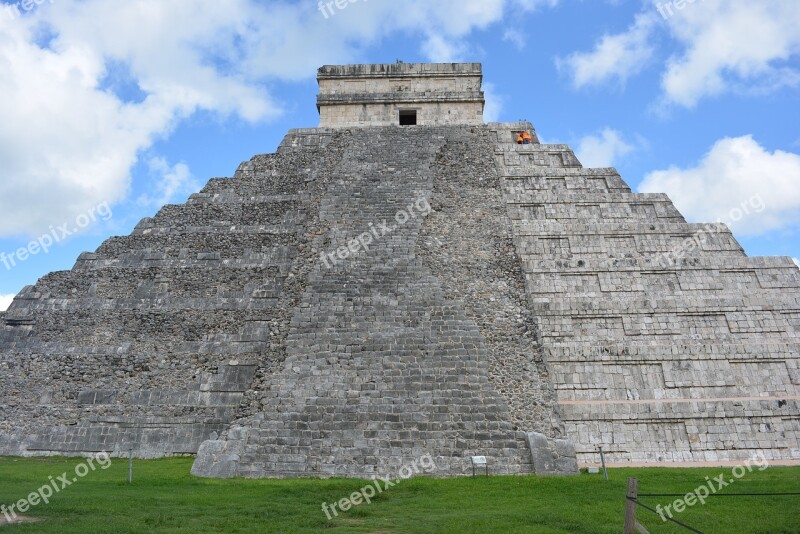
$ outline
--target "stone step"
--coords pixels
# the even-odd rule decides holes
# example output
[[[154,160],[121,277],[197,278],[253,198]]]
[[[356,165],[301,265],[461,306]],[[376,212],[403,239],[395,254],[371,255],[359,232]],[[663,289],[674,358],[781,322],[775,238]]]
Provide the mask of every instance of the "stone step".
[[[10,351],[13,351],[16,346],[24,344],[34,335],[30,324],[18,325],[13,323],[10,325],[6,322],[5,315],[0,318],[0,343]]]
[[[666,195],[643,195],[632,193],[621,193],[589,194],[588,197],[598,197],[595,199],[578,200],[588,195],[580,195],[575,198],[563,198],[571,195],[546,194],[538,194],[536,200],[532,194],[513,195],[508,200],[508,216],[513,220],[532,221],[537,220],[569,223],[573,222],[585,224],[595,222],[609,223],[618,220],[625,222],[640,221],[662,223],[682,223],[686,222]]]
[[[586,344],[560,344],[548,346],[547,358],[556,382],[560,401],[585,400],[621,400],[688,398],[699,399],[725,397],[800,396],[800,346],[794,337],[787,337],[783,343],[765,343],[764,339],[738,344],[713,344],[712,340],[704,340],[700,343],[650,345],[627,343],[594,348],[592,352],[585,350]]]
[[[798,443],[800,438],[797,421],[800,416],[800,402],[789,399],[751,400],[711,400],[688,399],[651,402],[595,403],[560,404],[568,434],[574,436],[579,463],[590,462],[597,459],[597,447],[602,446],[608,462],[616,464],[653,464],[667,462],[694,462],[745,461],[757,456],[765,460],[779,460],[800,459],[800,450],[786,446]]]
[[[752,269],[718,270],[714,269],[702,270],[677,270],[671,271],[649,271],[568,273],[546,272],[526,274],[532,296],[550,297],[587,298],[610,299],[656,297],[666,294],[693,296],[704,299],[716,296],[734,296],[743,292],[764,291],[762,298],[773,298],[782,294],[786,287],[795,287],[794,279],[784,275],[784,287],[776,283],[777,279],[770,277],[770,270]],[[763,276],[764,284],[760,283]]]
[[[304,204],[296,201],[286,200],[267,202],[228,202],[200,203],[196,202],[178,205],[166,205],[152,218],[143,219],[136,227],[136,233],[141,233],[149,229],[162,228],[174,229],[230,226],[243,227],[257,227],[261,225],[291,225],[298,224],[305,220]]]
[[[726,225],[717,223],[708,223],[660,222],[623,221],[625,220],[593,223],[569,222],[562,222],[546,220],[530,219],[511,221],[515,232],[515,236],[523,237],[532,236],[563,236],[567,237],[590,235],[607,236],[625,236],[634,237],[644,235],[674,235],[684,237],[690,237],[700,233],[712,234],[731,233]]]
[[[551,259],[547,258],[523,259],[523,271],[529,274],[555,272],[567,274],[616,272],[621,273],[648,272],[673,272],[677,270],[701,272],[706,271],[755,270],[763,287],[798,287],[800,283],[800,271],[789,257],[721,257],[714,254],[690,258],[679,258],[669,264],[654,261],[650,258],[625,258]]]
[[[228,204],[245,204],[249,205],[295,203],[301,208],[309,206],[313,199],[308,191],[302,191],[290,194],[254,195],[250,195],[246,197],[241,196],[233,189],[212,193],[195,193],[189,196],[186,205],[199,206],[225,206]],[[143,221],[148,221],[153,218],[144,218]]]
[[[565,420],[572,421],[580,419],[610,422],[615,421],[635,423],[639,421],[651,421],[656,423],[661,421],[680,420],[689,424],[691,420],[711,420],[718,424],[720,419],[728,417],[741,420],[749,418],[760,419],[785,420],[786,429],[795,433],[800,431],[792,427],[793,419],[800,417],[800,399],[780,395],[776,397],[750,398],[668,399],[648,399],[630,400],[618,402],[612,401],[565,402],[560,404]],[[665,409],[654,410],[655,405]],[[731,437],[735,437],[735,432],[731,432]],[[773,439],[781,437],[773,435]],[[776,429],[772,433],[780,432]],[[724,423],[718,426],[724,427]]]
[[[495,157],[504,168],[533,168],[538,167],[551,168],[583,168],[572,150],[568,145],[550,145],[533,144],[529,145],[517,145],[500,147]]]
[[[272,309],[278,305],[282,290],[280,287],[253,289],[237,295],[223,297],[214,295],[193,297],[172,297],[166,294],[131,298],[95,298],[89,297],[71,298],[44,298],[35,304],[27,307],[23,315],[13,317],[32,317],[31,324],[36,324],[36,320],[48,313],[57,313],[90,308],[98,311],[133,310],[144,313],[156,310],[163,310],[173,312],[185,310],[257,310],[261,311]],[[12,325],[17,319],[7,318],[6,324]]]
[[[713,339],[698,339],[686,344],[654,344],[648,341],[632,340],[599,344],[595,343],[549,343],[544,349],[548,362],[555,364],[584,363],[609,363],[679,361],[696,358],[702,360],[783,360],[800,358],[800,342],[795,338],[788,338],[782,342],[769,342],[765,340],[731,344],[717,342]]]
[[[283,139],[278,149],[278,153],[286,153],[296,151],[305,151],[325,148],[333,139],[335,130],[327,128],[301,128],[297,129],[291,129]]]
[[[441,279],[431,273],[416,246],[427,220],[418,217],[372,245],[368,253],[351,255],[330,269],[314,269],[293,317],[286,341],[287,357],[283,369],[268,379],[262,414],[246,420],[223,441],[209,444],[209,450],[236,452],[237,460],[219,467],[231,476],[282,476],[286,474],[358,476],[390,472],[396,462],[411,461],[414,452],[443,459],[437,472],[461,475],[470,470],[469,455],[478,450],[496,462],[495,473],[530,472],[532,459],[527,442],[513,426],[508,402],[490,381],[487,343],[495,341],[486,339],[461,302],[445,298]],[[330,225],[330,248],[334,249],[364,230],[369,222],[390,217],[422,194],[430,195],[437,181],[451,185],[464,175],[470,158],[463,157],[464,139],[479,134],[462,128],[454,138],[445,130],[387,128],[374,131],[352,131],[353,140],[334,172],[326,197],[320,204],[320,219]],[[201,453],[198,463],[204,472],[219,472]],[[492,208],[503,214],[502,196],[494,196]],[[426,229],[438,237],[444,230],[431,223]],[[492,145],[478,142],[478,148],[491,156]],[[295,444],[310,439],[312,444],[304,449]],[[552,398],[541,410],[552,412]],[[477,440],[475,451],[468,449],[470,440]],[[437,156],[448,164],[436,166]]]
[[[713,363],[694,361],[689,363],[681,362],[653,362],[646,364],[593,365],[583,364],[575,366],[554,366],[552,371],[558,383],[556,390],[559,403],[601,401],[618,401],[655,399],[659,400],[684,398],[689,399],[783,397],[800,398],[800,386],[789,382],[790,373],[785,362],[728,362],[722,361]]]
[[[646,204],[650,205],[661,204],[669,204],[671,212],[678,212],[667,195],[662,193],[643,193],[599,191],[584,192],[552,191],[531,192],[512,193],[507,192],[504,197],[509,207],[513,207],[517,205],[542,205],[546,207],[565,204],[572,205],[595,204]]]
[[[129,235],[136,236],[148,236],[155,237],[174,234],[184,235],[189,234],[211,234],[216,233],[229,234],[233,233],[242,235],[255,234],[288,235],[301,235],[305,229],[306,218],[304,213],[295,213],[288,215],[277,224],[238,225],[232,224],[228,221],[221,221],[215,224],[203,226],[160,226],[153,224],[141,225]]]
[[[120,344],[127,341],[145,341],[149,339],[158,339],[165,343],[172,343],[182,340],[199,342],[210,339],[212,335],[224,334],[245,338],[249,336],[239,334],[241,328],[247,321],[258,321],[263,323],[266,311],[258,310],[228,309],[200,309],[171,310],[166,309],[148,310],[103,310],[73,309],[65,311],[43,313],[34,316],[37,336],[44,341],[70,340],[81,339],[85,343],[109,344],[113,341]],[[263,341],[268,339],[269,330],[262,326],[260,337]],[[111,328],[105,325],[119,325]]]
[[[766,299],[761,295],[754,295],[742,291],[725,293],[721,291],[716,295],[705,297],[698,296],[691,292],[683,294],[669,294],[663,293],[644,296],[634,293],[624,293],[620,292],[606,295],[602,298],[564,294],[554,297],[550,295],[540,296],[532,293],[528,298],[535,315],[542,317],[567,315],[571,316],[602,315],[608,312],[624,312],[634,318],[641,315],[649,316],[661,314],[703,314],[709,312],[729,313],[788,312],[800,311],[800,295],[782,293]]]
[[[784,343],[767,343],[763,340],[754,340],[748,343],[722,344],[700,339],[698,343],[650,345],[634,341],[587,350],[587,344],[550,344],[546,351],[560,400],[609,400],[730,397],[746,397],[800,395],[800,347],[795,338],[786,338]]]
[[[631,188],[625,184],[619,176],[615,173],[606,175],[577,175],[579,174],[556,176],[524,176],[508,175],[503,178],[503,191],[512,195],[545,193],[558,194],[605,193],[632,193]],[[554,169],[558,170],[577,170],[575,169]]]
[[[628,236],[598,235],[520,237],[517,241],[517,250],[523,260],[554,259],[566,260],[603,261],[623,260],[627,258],[636,258],[668,266],[680,259],[693,259],[711,256],[723,258],[742,258],[746,256],[740,244],[729,234],[707,235],[696,247],[694,240],[689,248],[685,245],[691,237],[657,234],[653,235]]]
[[[111,269],[140,269],[147,272],[152,269],[169,270],[195,270],[199,271],[219,269],[252,270],[256,271],[263,268],[274,269],[282,276],[290,270],[297,256],[295,247],[287,246],[275,246],[267,252],[247,253],[237,258],[223,258],[221,254],[213,253],[198,253],[180,252],[176,258],[162,253],[147,251],[138,251],[122,254],[115,258],[100,258],[96,253],[85,253],[81,254],[72,272],[88,273],[96,270]]]
[[[22,302],[28,307],[35,307],[49,300],[70,301],[83,299],[98,300],[101,304],[110,299],[124,299],[135,304],[133,300],[161,298],[255,298],[276,298],[286,278],[276,266],[241,267],[237,265],[211,266],[205,261],[193,266],[182,265],[177,268],[146,267],[102,268],[83,271],[64,271],[52,273],[39,280],[33,289]],[[254,294],[257,289],[263,293]]]
[[[685,257],[692,257],[708,253],[745,256],[743,249],[725,225],[671,224],[638,224],[627,222],[603,223],[595,226],[577,223],[562,223],[546,221],[514,221],[517,249],[525,259],[535,259],[536,254],[545,258],[559,257],[563,258],[576,257],[580,259],[595,257],[610,258],[645,256],[662,263],[669,263]]]
[[[759,337],[784,339],[798,334],[797,315],[789,316],[778,312],[735,309],[724,311],[710,308],[699,312],[665,312],[661,311],[631,315],[622,310],[602,310],[591,312],[575,312],[564,315],[543,316],[541,320],[541,335],[546,342],[577,340],[591,341],[600,339],[617,341],[640,336],[664,343],[668,340],[675,342],[717,337],[722,342],[728,340],[735,342]]]
[[[287,250],[297,242],[295,236],[285,233],[244,233],[236,231],[225,231],[221,229],[217,231],[210,230],[203,232],[138,235],[109,238],[96,251],[93,259],[118,259],[125,254],[132,264],[153,259],[157,260],[170,258],[181,259],[213,260],[238,258],[247,253],[269,253],[277,250]]]
[[[244,365],[259,361],[263,352],[269,348],[269,342],[265,340],[258,342],[233,342],[230,336],[210,336],[210,339],[199,341],[186,341],[172,344],[168,353],[164,352],[148,340],[141,344],[126,342],[116,343],[112,340],[105,344],[101,343],[85,345],[76,342],[58,341],[43,341],[33,336],[21,342],[8,344],[8,355],[29,355],[39,353],[68,357],[73,359],[88,358],[103,358],[109,360],[124,358],[138,351],[145,351],[147,356],[154,361],[168,361],[189,357],[198,357],[222,362],[235,361]]]
[[[582,179],[591,180],[597,178],[613,179],[615,184],[620,185],[620,188],[628,188],[627,184],[622,179],[617,169],[612,167],[596,168],[556,168],[550,167],[528,168],[524,169],[517,167],[505,167],[502,174],[504,178],[512,181],[516,179],[544,177],[551,178],[567,178],[570,182]],[[617,189],[616,185],[611,189]]]

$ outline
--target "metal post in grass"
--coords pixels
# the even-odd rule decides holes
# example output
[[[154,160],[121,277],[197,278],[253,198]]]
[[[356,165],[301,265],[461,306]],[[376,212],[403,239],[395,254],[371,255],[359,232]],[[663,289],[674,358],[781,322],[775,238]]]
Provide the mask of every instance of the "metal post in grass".
[[[476,475],[476,466],[483,466],[485,469],[486,475],[488,478],[488,464],[487,460],[485,456],[472,456],[471,459],[472,464],[473,476],[474,478]]]
[[[605,481],[608,481],[608,476],[605,461],[604,454],[602,446],[600,446],[599,449],[600,457]]]
[[[133,453],[132,455],[133,447],[129,448],[129,463],[128,468],[129,466],[128,475],[128,480],[129,484],[132,484],[133,468]]]

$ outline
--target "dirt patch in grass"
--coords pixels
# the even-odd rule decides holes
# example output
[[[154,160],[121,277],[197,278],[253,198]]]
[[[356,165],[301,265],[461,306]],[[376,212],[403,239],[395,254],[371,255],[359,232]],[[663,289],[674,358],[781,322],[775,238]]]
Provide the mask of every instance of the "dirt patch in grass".
[[[41,519],[25,516],[18,515],[8,518],[0,514],[0,527],[15,524],[28,523],[32,523],[36,522],[41,521]]]

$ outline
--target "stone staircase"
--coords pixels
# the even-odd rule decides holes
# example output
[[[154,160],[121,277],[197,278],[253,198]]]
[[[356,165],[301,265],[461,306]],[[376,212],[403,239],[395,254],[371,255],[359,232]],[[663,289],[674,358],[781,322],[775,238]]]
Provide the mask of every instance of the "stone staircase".
[[[488,455],[493,473],[575,472],[574,455],[566,442],[556,442],[552,432],[552,404],[539,427],[554,439],[536,445],[544,460],[531,456],[526,428],[515,424],[517,410],[508,409],[515,392],[497,388],[499,363],[494,358],[498,344],[513,341],[521,351],[519,340],[499,340],[485,334],[492,321],[482,317],[450,287],[453,281],[441,264],[456,264],[467,272],[474,257],[452,257],[436,245],[446,242],[456,249],[470,246],[464,235],[453,236],[436,216],[455,206],[444,200],[443,188],[454,187],[440,171],[449,156],[459,156],[485,133],[479,129],[385,127],[349,131],[346,154],[331,171],[331,178],[320,207],[320,219],[328,226],[323,247],[314,251],[329,258],[318,262],[291,323],[285,366],[266,385],[268,406],[256,416],[239,421],[219,440],[206,442],[201,449],[192,473],[205,476],[393,476],[425,455],[433,457],[437,475],[459,475],[471,472],[470,455]],[[372,235],[368,249],[331,258],[330,254],[345,249],[374,228],[382,230]],[[491,162],[492,145],[488,143],[486,187],[498,181]],[[453,175],[477,179],[475,169],[461,166]],[[505,218],[502,197],[496,196],[494,209]],[[457,213],[473,215],[465,206],[455,205]],[[484,222],[487,235],[496,230],[489,220]],[[463,290],[470,285],[463,277],[456,285]],[[466,203],[477,200],[461,189]],[[306,146],[302,139],[293,139],[292,145]],[[449,148],[460,143],[462,150]]]

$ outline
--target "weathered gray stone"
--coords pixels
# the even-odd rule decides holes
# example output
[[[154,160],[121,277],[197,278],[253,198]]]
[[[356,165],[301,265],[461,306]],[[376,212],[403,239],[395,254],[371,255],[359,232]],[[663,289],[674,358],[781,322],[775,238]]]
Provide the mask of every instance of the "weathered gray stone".
[[[399,125],[402,112],[414,114],[414,123],[425,126],[460,125],[482,125],[485,99],[481,89],[482,77],[482,66],[478,63],[406,64],[399,62],[395,64],[371,65],[330,65],[319,68],[318,81],[320,88],[317,104],[320,114],[320,128],[365,127]],[[310,143],[316,143],[312,133]]]
[[[192,467],[192,474],[212,478],[234,478],[238,473],[238,465],[244,450],[244,440],[229,439],[224,441],[218,440],[208,440],[202,443],[199,448],[197,458]]]
[[[261,155],[241,164],[233,178],[215,178],[181,206],[168,206],[138,224],[130,236],[110,238],[93,253],[82,254],[71,271],[50,274],[22,292],[0,319],[0,454],[83,454],[102,450],[145,458],[197,453],[193,474],[212,477],[392,476],[430,455],[438,476],[469,474],[473,455],[488,456],[493,474],[566,474],[599,461],[597,447],[603,445],[609,464],[737,461],[759,451],[776,463],[800,460],[798,388],[800,384],[800,271],[786,258],[748,258],[725,225],[687,224],[665,195],[634,195],[614,169],[584,169],[567,145],[540,145],[530,123],[477,124],[443,119],[434,126],[369,126],[385,119],[367,114],[362,126],[290,130],[276,154]],[[413,82],[415,69],[439,74],[419,76],[419,84],[462,83],[468,104],[479,67],[407,65],[390,69],[360,66],[322,69],[321,80],[337,86],[352,72],[380,88],[397,77]],[[533,133],[534,145],[516,145],[514,135],[523,128]],[[444,97],[432,110],[443,114],[452,103]],[[350,92],[369,106],[381,98]],[[323,97],[320,105],[335,107],[341,98]]]
[[[549,439],[545,435],[534,432],[528,432],[526,436],[531,453],[534,473],[541,476],[561,475],[578,474],[578,468],[575,456],[575,451],[571,441],[563,439]]]
[[[546,358],[558,396],[558,412],[583,464],[599,464],[598,446],[603,446],[610,465],[742,461],[759,452],[774,462],[800,461],[797,381],[792,378],[799,362],[800,273],[787,258],[748,258],[725,225],[687,224],[664,195],[633,195],[613,169],[582,169],[564,144],[519,146],[511,142],[518,125],[492,124],[501,143],[495,157],[508,197],[517,251],[521,256],[531,311],[538,319]]]

